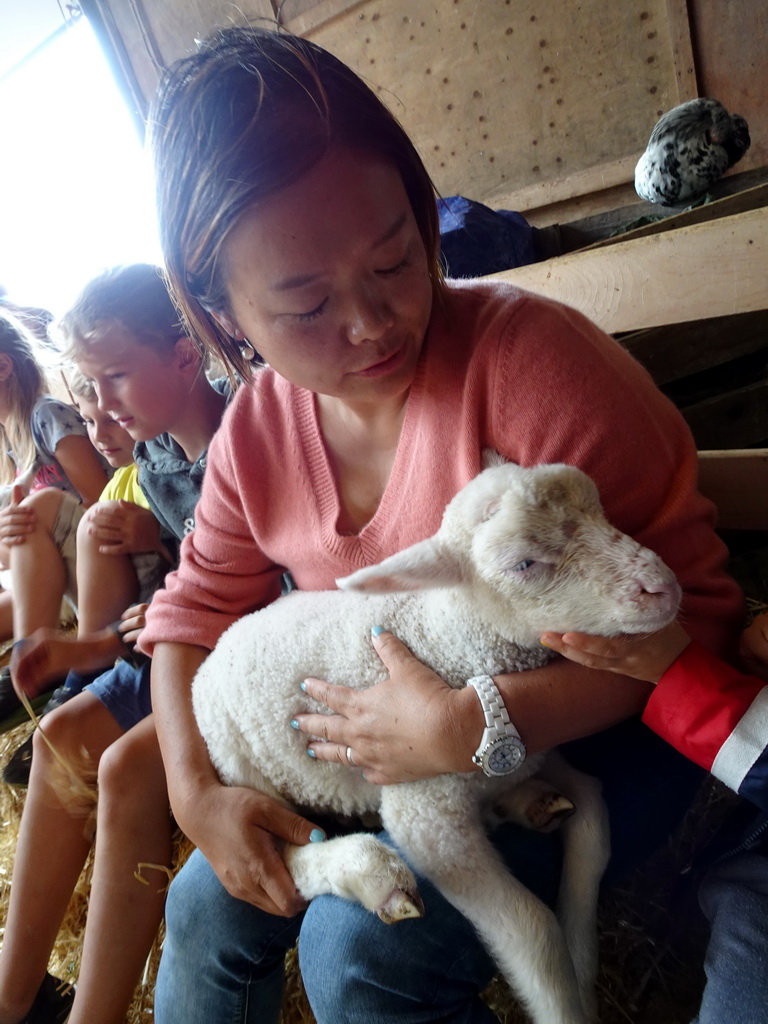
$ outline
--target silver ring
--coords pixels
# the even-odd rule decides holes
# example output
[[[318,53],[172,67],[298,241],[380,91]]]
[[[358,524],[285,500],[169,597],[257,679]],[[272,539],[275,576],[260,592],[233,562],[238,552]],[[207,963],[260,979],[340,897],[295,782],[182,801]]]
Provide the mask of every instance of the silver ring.
[[[346,746],[346,760],[350,766],[355,766],[355,762],[353,760],[352,754],[352,750],[351,746]]]

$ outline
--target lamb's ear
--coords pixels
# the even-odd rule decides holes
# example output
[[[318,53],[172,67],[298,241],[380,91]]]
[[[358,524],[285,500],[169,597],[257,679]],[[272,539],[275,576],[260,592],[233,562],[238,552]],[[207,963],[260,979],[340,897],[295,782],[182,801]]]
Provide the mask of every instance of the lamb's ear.
[[[340,589],[377,593],[424,590],[461,583],[463,576],[461,564],[445,546],[440,544],[436,538],[432,537],[390,557],[377,564],[358,571],[347,577],[335,580]]]

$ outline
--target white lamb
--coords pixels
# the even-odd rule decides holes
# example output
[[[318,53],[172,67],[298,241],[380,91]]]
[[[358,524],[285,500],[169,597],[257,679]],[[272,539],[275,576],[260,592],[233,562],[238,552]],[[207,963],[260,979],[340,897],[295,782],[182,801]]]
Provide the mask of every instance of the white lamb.
[[[386,787],[371,786],[357,771],[306,756],[306,737],[288,727],[297,713],[319,708],[299,687],[309,674],[360,689],[383,680],[387,672],[370,645],[370,627],[379,624],[391,630],[453,687],[462,687],[470,676],[518,671],[543,665],[551,655],[537,640],[544,628],[614,634],[655,631],[675,616],[681,592],[671,572],[658,557],[607,523],[593,482],[573,466],[551,465],[527,469],[506,463],[485,469],[450,502],[435,536],[338,582],[343,591],[292,594],[232,625],[197,673],[193,690],[194,711],[215,767],[225,784],[251,786],[289,804],[344,815],[362,815],[376,810],[400,850],[471,921],[537,1024],[581,1024],[593,1018],[597,943],[596,910],[599,882],[609,855],[607,825],[598,783],[566,765],[558,754],[529,756],[515,774],[492,779],[477,771]],[[356,834],[286,850],[286,860],[298,889],[307,900],[327,892],[358,901],[388,921],[421,913],[414,876],[399,856],[370,834]],[[563,824],[564,865],[556,916],[507,871],[486,836],[484,807],[518,820],[541,795],[542,780],[570,798],[579,810]]]

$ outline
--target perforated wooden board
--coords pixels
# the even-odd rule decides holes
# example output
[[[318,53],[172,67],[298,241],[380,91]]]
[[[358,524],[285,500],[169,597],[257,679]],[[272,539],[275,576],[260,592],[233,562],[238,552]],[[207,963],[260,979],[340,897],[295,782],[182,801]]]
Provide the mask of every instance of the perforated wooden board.
[[[441,192],[488,198],[527,192],[516,208],[535,205],[537,186],[577,177],[576,194],[631,179],[636,161],[659,114],[696,93],[687,22],[682,5],[659,0],[606,3],[601,0],[553,0],[546,4],[525,0],[372,0],[360,3],[313,27],[313,21],[340,8],[328,2],[289,22],[289,28],[301,31],[345,60],[375,87],[415,140]],[[573,180],[555,192],[573,192]]]

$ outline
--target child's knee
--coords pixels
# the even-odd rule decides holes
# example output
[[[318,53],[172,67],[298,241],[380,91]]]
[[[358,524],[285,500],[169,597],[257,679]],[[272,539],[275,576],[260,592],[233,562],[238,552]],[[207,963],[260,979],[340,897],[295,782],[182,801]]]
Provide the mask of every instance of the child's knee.
[[[47,532],[51,533],[62,506],[66,499],[64,491],[52,488],[45,488],[26,496],[21,503],[22,507],[27,508],[35,512],[36,524]]]

